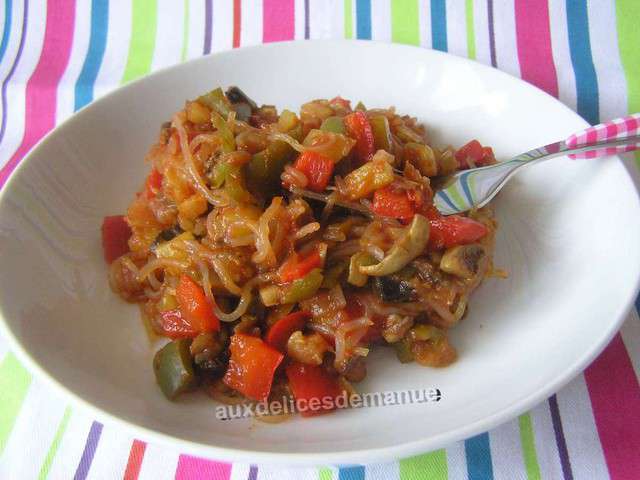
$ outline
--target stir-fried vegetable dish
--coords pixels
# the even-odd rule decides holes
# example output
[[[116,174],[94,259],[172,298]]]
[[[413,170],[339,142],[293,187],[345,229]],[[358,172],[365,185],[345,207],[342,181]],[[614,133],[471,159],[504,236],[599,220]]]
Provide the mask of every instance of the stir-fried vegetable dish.
[[[492,270],[492,253],[496,223],[488,207],[464,215],[442,216],[433,205],[433,185],[454,171],[495,163],[492,149],[474,140],[459,148],[437,148],[429,142],[426,129],[410,116],[398,114],[394,108],[370,109],[339,97],[305,103],[298,113],[265,105],[259,107],[235,86],[225,93],[219,88],[189,102],[161,127],[158,139],[146,156],[151,170],[124,216],[107,216],[101,229],[111,288],[126,301],[140,304],[145,323],[152,334],[167,339],[155,355],[153,367],[159,388],[170,399],[200,387],[222,401],[264,401],[286,393],[297,400],[338,395],[366,377],[367,354],[377,345],[392,347],[401,362],[415,362],[430,367],[443,367],[455,361],[457,354],[447,334],[464,316],[470,294]]]

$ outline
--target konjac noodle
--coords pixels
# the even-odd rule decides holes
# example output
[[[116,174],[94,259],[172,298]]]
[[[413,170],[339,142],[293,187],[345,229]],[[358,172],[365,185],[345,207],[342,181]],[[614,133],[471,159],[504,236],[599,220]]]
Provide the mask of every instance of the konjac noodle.
[[[488,207],[464,215],[442,216],[433,205],[432,182],[459,170],[496,163],[492,150],[473,140],[460,148],[438,148],[429,142],[427,131],[415,118],[397,113],[393,107],[369,109],[339,97],[305,103],[298,112],[257,105],[235,86],[225,93],[219,88],[189,102],[160,128],[157,142],[146,156],[151,171],[124,216],[105,217],[102,232],[111,288],[126,301],[140,304],[145,324],[154,335],[167,339],[154,357],[153,369],[160,388],[169,399],[200,387],[221,401],[263,401],[285,394],[300,400],[325,397],[335,398],[366,377],[367,354],[376,346],[393,348],[400,362],[415,362],[428,367],[446,367],[458,356],[447,332],[463,318],[471,292],[492,272],[492,253],[496,223]],[[325,403],[309,414],[331,411],[333,405]]]

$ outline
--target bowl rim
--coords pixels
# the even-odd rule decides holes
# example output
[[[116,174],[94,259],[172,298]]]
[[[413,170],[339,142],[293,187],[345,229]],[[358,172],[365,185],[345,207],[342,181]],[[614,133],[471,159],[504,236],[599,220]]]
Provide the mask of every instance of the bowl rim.
[[[0,305],[0,333],[7,341],[10,350],[37,378],[98,420],[127,430],[138,438],[209,459],[221,461],[298,466],[312,466],[368,464],[395,460],[445,447],[452,443],[489,430],[516,417],[543,401],[581,373],[604,349],[618,331],[635,302],[640,286],[640,265],[635,267],[635,283],[628,291],[626,300],[617,307],[615,317],[603,336],[587,351],[542,388],[533,393],[514,400],[508,407],[462,427],[417,440],[381,447],[318,453],[308,452],[275,452],[217,446],[189,440],[148,428],[133,422],[125,420],[87,401],[49,374],[31,355],[14,334],[4,316],[2,305]],[[356,44],[361,48],[379,49],[383,48],[415,52],[420,51],[422,55],[443,58],[448,62],[464,63],[486,74],[495,75],[516,83],[522,88],[538,92],[552,100],[561,108],[570,113],[586,128],[590,125],[573,110],[554,97],[535,86],[505,72],[479,62],[447,53],[418,46],[399,44],[368,40],[319,39],[315,40],[297,40],[255,45],[214,53],[162,68],[111,91],[75,112],[41,138],[25,155],[11,173],[0,191],[0,206],[4,202],[11,185],[30,160],[58,131],[66,128],[90,109],[99,108],[103,102],[109,102],[112,97],[146,82],[152,82],[154,77],[170,70],[184,68],[199,62],[208,62],[210,58],[235,56],[239,51],[290,48],[303,48],[307,45],[323,45],[327,48],[340,48],[348,44]],[[625,170],[626,176],[635,191],[636,203],[640,206],[640,197],[631,172],[617,154],[611,161],[621,163]]]

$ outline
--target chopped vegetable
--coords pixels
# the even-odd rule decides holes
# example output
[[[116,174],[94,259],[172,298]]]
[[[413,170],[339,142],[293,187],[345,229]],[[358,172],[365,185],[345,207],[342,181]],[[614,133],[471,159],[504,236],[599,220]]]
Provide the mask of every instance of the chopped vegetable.
[[[367,266],[361,266],[359,270],[361,273],[373,276],[383,276],[396,272],[401,269],[424,251],[428,243],[430,227],[429,222],[424,216],[416,213],[411,223],[406,229],[405,233],[394,245],[382,261],[375,265]]]
[[[295,280],[287,287],[283,293],[281,303],[294,303],[309,298],[314,295],[321,285],[323,280],[321,269],[317,268],[310,271],[305,277]]]
[[[246,182],[249,189],[254,195],[257,194],[264,200],[274,195],[280,187],[280,176],[286,164],[292,159],[294,152],[293,148],[287,143],[283,141],[276,141],[270,143],[265,150],[254,155],[249,163],[245,166]]]
[[[308,312],[302,311],[298,311],[285,316],[277,320],[269,329],[265,338],[266,342],[273,347],[282,352],[286,350],[287,341],[293,332],[303,329],[306,322],[311,316]]]
[[[204,95],[198,98],[198,102],[208,107],[224,117],[226,119],[231,109],[231,105],[229,101],[223,92],[221,88],[217,88],[211,91]]]
[[[232,336],[229,349],[231,354],[228,368],[223,380],[226,385],[238,391],[247,397],[259,401],[266,401],[269,395],[275,371],[283,359],[284,355],[258,338],[242,333],[237,333]]]
[[[329,105],[333,106],[334,107],[338,106],[343,109],[349,111],[351,110],[350,101],[343,98],[339,96],[337,96],[330,100],[329,101]]]
[[[432,177],[438,175],[438,167],[433,149],[426,145],[419,143],[405,143],[403,153],[405,160],[411,163],[419,170],[421,174],[428,177]]]
[[[320,130],[335,133],[344,134],[346,130],[345,129],[345,125],[342,117],[332,116],[327,118],[323,121],[321,125]]]
[[[155,253],[158,258],[163,258],[179,260],[183,260],[187,258],[187,253],[183,247],[183,241],[192,240],[195,238],[191,232],[183,232],[172,239],[156,246]]]
[[[329,158],[315,152],[307,151],[300,154],[294,165],[295,168],[305,174],[308,181],[307,188],[316,192],[321,192],[325,190],[333,173],[334,167],[334,162]]]
[[[344,179],[345,189],[344,193],[349,200],[356,200],[367,197],[371,193],[392,183],[394,179],[393,168],[387,159],[390,155],[381,150],[376,153],[373,159],[346,175]]]
[[[374,291],[380,298],[384,302],[390,303],[409,302],[416,300],[416,293],[414,287],[407,280],[399,278],[397,275],[391,275],[389,276],[375,277],[373,285]]]
[[[288,132],[296,127],[299,123],[299,119],[295,113],[285,109],[282,112],[278,120],[278,129],[284,133]]]
[[[187,338],[194,338],[200,334],[201,332],[195,328],[193,324],[185,319],[182,314],[180,309],[176,308],[171,310],[167,310],[160,313],[158,326],[160,330],[156,333],[172,339]]]
[[[358,252],[351,256],[349,266],[348,283],[358,287],[363,287],[368,282],[368,276],[361,272],[360,268],[364,266],[374,265],[376,262],[376,258],[365,252]]]
[[[488,228],[483,224],[470,218],[457,215],[452,215],[431,220],[431,227],[429,241],[429,247],[432,251],[475,242],[485,236],[488,232]]]
[[[374,154],[375,147],[373,131],[366,114],[360,111],[356,111],[344,117],[344,121],[346,130],[349,135],[356,140],[356,147],[357,157],[360,163],[368,162]]]
[[[450,248],[446,250],[440,262],[440,269],[446,272],[462,278],[469,279],[473,278],[479,271],[481,261],[485,256],[485,250],[480,244],[469,244],[467,245],[461,245]]]
[[[102,231],[102,243],[105,261],[110,264],[116,259],[129,252],[128,241],[132,234],[132,231],[124,216],[108,216],[103,218]]]
[[[297,253],[293,252],[282,265],[279,270],[279,275],[281,283],[288,283],[301,278],[314,269],[322,266],[322,258],[318,248],[313,248],[306,256],[302,257]]]
[[[304,146],[314,150],[314,152],[319,153],[330,159],[335,163],[339,162],[342,158],[348,155],[356,143],[353,139],[340,133],[336,133],[319,129],[311,129],[303,141]]]
[[[369,121],[373,132],[375,149],[380,150],[381,149],[391,153],[392,149],[392,139],[388,119],[383,115],[370,117]]]
[[[328,343],[321,334],[314,332],[305,335],[299,329],[289,336],[286,347],[286,352],[289,357],[296,361],[311,365],[322,365],[324,354],[328,351],[330,347]]]
[[[213,308],[203,290],[198,284],[187,275],[183,274],[176,289],[176,296],[182,316],[186,322],[188,322],[195,331],[199,332],[216,331],[220,329],[220,321],[213,312]]]
[[[217,130],[217,131],[221,137],[222,143],[222,147],[223,151],[229,153],[235,151],[236,147],[235,138],[231,129],[224,118],[217,112],[213,111],[211,114],[211,120],[212,124]]]
[[[309,365],[297,362],[293,362],[285,368],[290,387],[299,408],[301,415],[306,417],[328,412],[336,407],[336,399],[342,395],[343,391],[339,383],[338,377],[330,374],[321,366]]]
[[[341,261],[325,269],[323,282],[320,288],[326,289],[330,289],[334,287],[339,283],[342,276],[348,266],[346,262]]]
[[[495,162],[495,158],[491,147],[483,147],[478,140],[472,140],[457,150],[455,154],[459,169],[465,169],[489,165]]]
[[[168,399],[173,400],[180,394],[188,390],[195,385],[196,382],[191,355],[189,349],[191,340],[185,339],[171,341],[156,353],[153,363],[156,380],[162,391]]]
[[[187,120],[194,123],[199,125],[204,124],[210,121],[210,116],[211,112],[203,103],[197,102],[188,102],[186,108]]]
[[[402,363],[411,363],[414,359],[413,353],[411,350],[409,343],[405,338],[392,344],[395,350],[398,360]]]
[[[145,187],[144,192],[147,199],[155,198],[155,197],[160,190],[162,186],[162,176],[157,169],[153,168],[150,173],[145,183]]]
[[[376,215],[394,218],[396,218],[402,221],[407,221],[412,219],[416,211],[416,204],[409,197],[406,190],[396,189],[392,186],[388,186],[377,190],[374,193],[372,205],[372,210]]]

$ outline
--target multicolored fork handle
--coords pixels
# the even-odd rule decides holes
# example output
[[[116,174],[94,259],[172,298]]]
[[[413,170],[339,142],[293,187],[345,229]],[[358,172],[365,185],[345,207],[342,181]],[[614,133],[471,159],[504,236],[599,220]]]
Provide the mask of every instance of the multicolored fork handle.
[[[640,114],[636,113],[628,116],[612,120],[586,129],[569,136],[565,141],[566,146],[570,149],[590,146],[591,145],[613,140],[624,140],[631,137],[640,135]],[[604,147],[575,154],[569,154],[569,158],[592,158],[610,155],[632,151],[640,148],[640,143],[634,143],[625,145]]]

